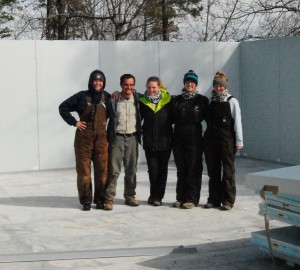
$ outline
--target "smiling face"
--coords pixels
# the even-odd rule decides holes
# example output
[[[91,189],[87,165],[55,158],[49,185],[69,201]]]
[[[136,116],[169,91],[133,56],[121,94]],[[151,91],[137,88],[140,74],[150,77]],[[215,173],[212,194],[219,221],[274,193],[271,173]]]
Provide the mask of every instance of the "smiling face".
[[[160,89],[158,83],[155,81],[149,81],[147,84],[147,91],[150,96],[155,96],[158,92]]]
[[[184,87],[187,92],[194,92],[196,90],[197,86],[197,85],[194,80],[186,80],[184,84]]]
[[[93,80],[93,86],[96,91],[100,91],[103,87],[103,83],[104,84],[102,80],[96,79],[97,80]]]
[[[127,99],[131,97],[133,90],[134,90],[135,82],[133,78],[127,78],[129,79],[124,79],[122,84],[121,85],[122,92],[121,93],[123,97]]]
[[[218,85],[217,83],[214,87],[214,91],[218,94],[220,94],[224,92],[225,91],[225,87],[222,85]]]

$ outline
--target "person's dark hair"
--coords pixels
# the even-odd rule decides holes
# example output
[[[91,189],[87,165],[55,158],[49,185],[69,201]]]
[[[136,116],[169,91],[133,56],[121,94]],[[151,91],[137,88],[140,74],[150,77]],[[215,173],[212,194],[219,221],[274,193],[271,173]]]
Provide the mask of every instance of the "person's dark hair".
[[[135,77],[131,74],[123,74],[120,78],[120,85],[123,85],[124,81],[128,79],[133,79],[134,81],[134,85],[135,83]]]
[[[146,84],[146,85],[150,82],[156,82],[160,88],[161,84],[161,81],[159,77],[155,76],[152,76],[148,78]]]

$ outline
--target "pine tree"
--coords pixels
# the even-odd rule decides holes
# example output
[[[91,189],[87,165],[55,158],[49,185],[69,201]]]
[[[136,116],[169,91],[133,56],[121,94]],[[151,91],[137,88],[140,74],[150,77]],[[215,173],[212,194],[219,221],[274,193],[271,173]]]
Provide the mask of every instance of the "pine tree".
[[[11,36],[11,30],[7,25],[7,23],[13,20],[14,18],[11,14],[10,10],[12,7],[16,2],[16,0],[0,0],[0,37],[1,39],[4,38]]]
[[[190,15],[194,17],[199,16],[203,8],[201,5],[201,0],[149,0],[144,11],[144,15],[146,24],[145,26],[148,31],[144,31],[144,39],[161,39],[165,41],[170,40],[170,34],[176,34],[179,30],[176,24],[176,20]]]

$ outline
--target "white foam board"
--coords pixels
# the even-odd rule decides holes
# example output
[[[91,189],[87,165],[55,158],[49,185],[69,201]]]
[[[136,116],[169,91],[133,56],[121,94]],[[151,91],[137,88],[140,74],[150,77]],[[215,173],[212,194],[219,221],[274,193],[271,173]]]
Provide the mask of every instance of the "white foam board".
[[[279,193],[283,193],[296,195],[300,195],[300,165],[296,165],[298,166],[293,166],[277,169],[253,173],[246,175],[246,187],[256,190],[260,190],[265,185],[277,186]]]

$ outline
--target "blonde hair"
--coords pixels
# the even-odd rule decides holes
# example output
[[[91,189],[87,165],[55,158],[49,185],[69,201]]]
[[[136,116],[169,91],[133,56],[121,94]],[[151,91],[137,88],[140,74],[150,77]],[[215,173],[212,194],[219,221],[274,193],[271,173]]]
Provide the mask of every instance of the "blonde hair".
[[[152,76],[148,78],[147,81],[146,85],[150,82],[156,82],[158,84],[159,88],[163,89],[167,89],[166,88],[159,77],[155,76]]]

